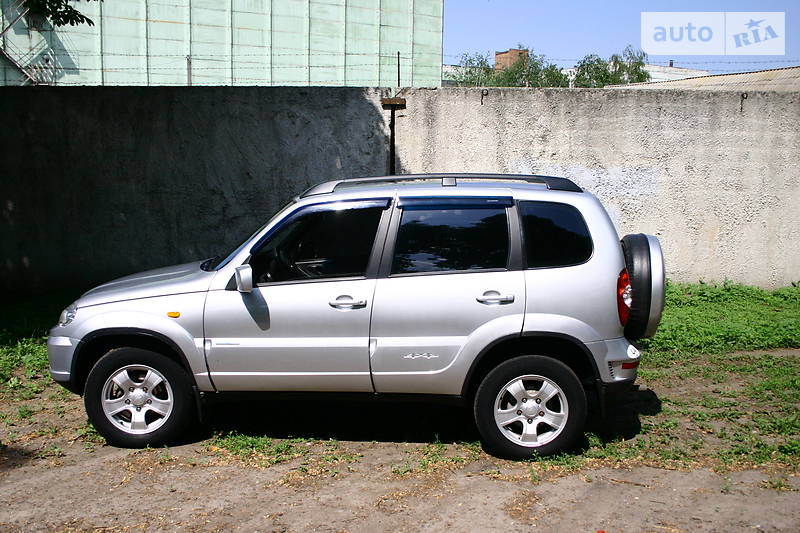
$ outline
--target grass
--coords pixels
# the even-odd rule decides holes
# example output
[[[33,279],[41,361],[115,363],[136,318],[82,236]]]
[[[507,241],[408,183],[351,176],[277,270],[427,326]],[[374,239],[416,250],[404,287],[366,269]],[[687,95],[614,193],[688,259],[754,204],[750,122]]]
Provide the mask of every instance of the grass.
[[[91,423],[87,420],[85,426],[78,428],[78,429],[75,435],[75,440],[79,440],[83,443],[84,449],[90,452],[94,451],[97,446],[106,444],[105,438],[100,435]]]
[[[18,399],[30,399],[41,393],[49,380],[47,373],[48,364],[46,342],[47,330],[55,324],[62,309],[74,298],[74,294],[55,293],[50,295],[33,297],[20,301],[12,301],[0,310],[0,392],[13,392],[13,396]]]
[[[400,476],[404,476],[408,474],[432,474],[461,466],[479,457],[481,452],[480,442],[459,442],[452,445],[446,445],[440,441],[437,434],[433,442],[424,444],[407,452],[409,456],[407,461],[391,465],[390,469],[393,474]]]
[[[677,360],[682,360],[700,354],[722,354],[737,351],[800,347],[800,287],[792,286],[770,291],[748,286],[726,282],[718,285],[710,284],[684,284],[668,283],[666,292],[665,309],[657,334],[652,338],[641,342],[647,354],[647,367],[669,367]]]
[[[22,405],[18,407],[17,414],[18,418],[22,420],[30,418],[34,413],[33,409],[27,405]]]
[[[297,446],[299,439],[276,441],[270,437],[249,435],[233,432],[216,434],[208,443],[208,449],[237,459],[244,463],[264,467],[287,461],[303,455],[307,451]]]
[[[55,445],[51,445],[38,451],[34,456],[37,459],[54,459],[64,457],[65,454],[61,448]]]
[[[771,291],[730,283],[716,284],[668,284],[663,320],[655,337],[644,341],[640,379],[657,392],[661,403],[659,413],[638,413],[641,429],[632,441],[613,435],[602,440],[592,434],[580,455],[544,459],[538,469],[546,471],[597,460],[615,463],[633,462],[676,468],[706,465],[722,470],[757,465],[782,465],[796,471],[800,465],[800,357],[757,353],[761,350],[800,347],[800,287],[794,286]]]

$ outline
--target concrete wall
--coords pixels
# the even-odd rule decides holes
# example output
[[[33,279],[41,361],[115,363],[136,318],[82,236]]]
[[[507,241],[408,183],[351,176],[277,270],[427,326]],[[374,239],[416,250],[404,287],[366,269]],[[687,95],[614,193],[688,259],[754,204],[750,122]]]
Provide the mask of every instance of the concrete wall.
[[[388,158],[388,133],[380,106],[381,90],[346,88],[305,89],[299,88],[4,88],[0,88],[0,271],[0,287],[14,291],[81,288],[136,271],[216,255],[240,243],[292,197],[314,183],[345,177],[386,174]]]
[[[748,93],[745,100],[740,92],[523,89],[494,89],[449,88],[405,91],[408,108],[398,120],[399,157],[408,172],[451,171],[538,173],[569,177],[598,196],[609,209],[621,233],[643,232],[658,235],[665,250],[668,276],[675,281],[721,281],[725,279],[768,287],[782,286],[800,280],[800,93]]]
[[[80,289],[134,271],[212,256],[239,243],[292,196],[312,184],[331,179],[387,173],[388,113],[379,107],[388,90],[344,88],[92,88],[0,88],[0,287],[6,290]],[[397,114],[398,165],[402,172],[461,171],[542,173],[569,177],[600,197],[623,233],[644,232],[659,235],[665,249],[669,278],[681,281],[736,281],[774,288],[800,279],[800,94],[750,93],[744,100],[739,93],[605,90],[487,89],[450,89],[406,91],[407,109]]]

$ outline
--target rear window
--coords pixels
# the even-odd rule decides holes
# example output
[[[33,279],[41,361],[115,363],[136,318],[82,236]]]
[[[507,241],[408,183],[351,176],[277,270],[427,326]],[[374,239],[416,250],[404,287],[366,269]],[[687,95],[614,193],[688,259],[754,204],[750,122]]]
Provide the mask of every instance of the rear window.
[[[506,268],[509,251],[509,235],[506,208],[487,208],[443,209],[404,209],[396,241],[392,274],[493,269]]]
[[[589,231],[583,218],[577,209],[570,205],[550,202],[520,201],[519,208],[524,238],[526,264],[527,268],[557,267],[575,265],[587,261],[592,253],[592,243]]]

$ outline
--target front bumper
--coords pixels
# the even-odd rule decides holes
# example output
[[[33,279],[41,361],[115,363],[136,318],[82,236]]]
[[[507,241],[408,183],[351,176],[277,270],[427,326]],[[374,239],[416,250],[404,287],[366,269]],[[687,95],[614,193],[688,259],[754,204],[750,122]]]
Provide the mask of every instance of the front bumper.
[[[78,388],[73,379],[72,372],[72,367],[73,357],[76,350],[81,341],[67,336],[49,336],[47,344],[50,374],[54,380],[72,392],[78,393]]]

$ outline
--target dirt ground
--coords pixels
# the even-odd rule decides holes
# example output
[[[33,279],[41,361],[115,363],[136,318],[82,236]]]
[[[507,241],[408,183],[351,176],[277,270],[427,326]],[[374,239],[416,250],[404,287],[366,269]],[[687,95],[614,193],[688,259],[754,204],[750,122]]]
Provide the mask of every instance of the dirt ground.
[[[625,458],[587,460],[578,463],[568,458],[541,471],[534,462],[510,462],[488,456],[477,443],[477,433],[466,411],[445,405],[375,404],[315,400],[310,410],[296,402],[240,401],[216,405],[210,412],[210,427],[181,446],[130,451],[107,446],[87,426],[81,400],[52,385],[28,400],[4,399],[6,416],[0,435],[0,532],[166,531],[393,531],[468,532],[512,529],[516,531],[660,532],[731,531],[800,531],[800,483],[795,470],[767,465],[721,470],[713,465],[645,461]],[[707,382],[688,380],[682,383],[644,384],[627,395],[607,420],[593,419],[593,427],[609,429],[620,439],[642,439],[642,429],[667,397],[684,397],[709,386]],[[672,433],[678,441],[695,430],[677,431]],[[223,437],[230,430],[240,437]]]

